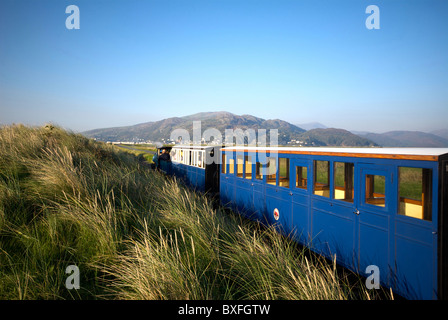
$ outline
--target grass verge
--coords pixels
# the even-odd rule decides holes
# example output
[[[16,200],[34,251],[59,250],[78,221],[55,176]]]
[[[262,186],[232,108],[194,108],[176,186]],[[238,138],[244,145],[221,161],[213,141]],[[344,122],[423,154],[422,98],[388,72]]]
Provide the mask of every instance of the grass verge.
[[[334,264],[317,256],[278,234],[271,228],[265,228],[246,220],[224,208],[214,206],[208,198],[190,190],[174,178],[167,178],[158,172],[150,170],[145,162],[133,155],[53,126],[34,128],[18,125],[1,127],[0,135],[0,299],[367,299],[372,298],[360,280],[355,289],[346,274],[338,272]],[[77,265],[80,271],[80,290],[67,290],[65,269],[70,265]]]

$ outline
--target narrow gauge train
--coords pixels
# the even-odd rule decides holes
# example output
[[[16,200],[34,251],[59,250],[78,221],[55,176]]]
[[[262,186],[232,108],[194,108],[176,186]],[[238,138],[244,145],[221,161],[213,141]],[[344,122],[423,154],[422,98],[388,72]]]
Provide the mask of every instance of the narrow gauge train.
[[[372,265],[378,267],[381,284],[392,289],[396,293],[409,299],[448,299],[448,217],[448,149],[434,148],[324,148],[194,147],[177,146],[172,148],[172,173],[183,178],[188,184],[201,191],[218,192],[221,204],[232,208],[248,218],[264,223],[275,225],[278,231],[309,247],[314,251],[329,258],[336,256],[337,263],[367,277],[367,267]]]
[[[184,180],[187,185],[198,191],[204,192],[215,195],[219,193],[219,180],[220,176],[219,165],[219,151],[220,147],[190,146],[184,146],[180,147],[173,147],[170,152],[171,166],[168,170],[163,170],[170,174],[172,174]]]

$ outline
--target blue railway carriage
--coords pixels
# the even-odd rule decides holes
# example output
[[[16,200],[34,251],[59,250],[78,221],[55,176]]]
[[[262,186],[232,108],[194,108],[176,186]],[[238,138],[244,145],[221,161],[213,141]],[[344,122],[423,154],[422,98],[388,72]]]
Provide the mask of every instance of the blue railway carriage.
[[[434,148],[427,149],[411,148],[285,148],[227,147],[221,149],[222,164],[221,168],[220,199],[223,204],[237,210],[248,218],[275,225],[279,231],[329,258],[335,257],[338,263],[364,276],[376,271],[382,285],[392,289],[395,293],[410,299],[446,299],[448,295],[448,215],[448,149]]]
[[[172,147],[170,153],[172,174],[182,179],[189,186],[198,191],[207,192],[212,195],[219,193],[219,152],[220,146],[184,146],[181,145]]]

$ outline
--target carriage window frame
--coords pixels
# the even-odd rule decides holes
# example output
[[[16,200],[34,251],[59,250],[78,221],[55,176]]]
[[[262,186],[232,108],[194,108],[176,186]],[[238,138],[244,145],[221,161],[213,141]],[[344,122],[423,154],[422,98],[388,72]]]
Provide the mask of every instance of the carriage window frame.
[[[431,222],[432,218],[433,174],[433,170],[430,168],[403,166],[398,166],[398,201],[397,199],[398,206],[397,211],[398,215]],[[415,190],[418,183],[418,190]],[[404,186],[406,181],[406,188]],[[422,170],[419,172],[416,170]],[[409,171],[406,174],[405,171]]]
[[[355,165],[353,162],[339,161],[333,161],[333,180],[332,195],[333,199],[350,203],[354,203],[355,195],[354,181],[355,177]],[[343,185],[337,183],[340,178],[341,175],[343,180]],[[343,169],[338,168],[338,164],[343,164]],[[341,196],[337,195],[343,193],[343,199]],[[339,174],[340,169],[342,172]]]
[[[223,152],[221,156],[221,173],[223,174],[227,174],[227,155]]]
[[[267,162],[265,168],[266,182],[267,184],[276,186],[277,184],[277,158],[279,158],[274,156],[270,156],[268,157],[267,158]],[[273,169],[271,168],[274,167]]]
[[[364,173],[364,188],[365,186],[364,194],[364,198],[363,200],[366,205],[370,205],[375,206],[379,208],[386,208],[388,204],[388,198],[386,190],[387,186],[387,179],[385,175],[372,173]],[[381,185],[384,184],[384,187]]]
[[[263,169],[264,171],[264,167],[262,163],[257,159],[255,167],[255,179],[258,180],[262,181],[264,176]]]
[[[197,159],[198,151],[194,150],[192,152],[192,160],[191,165],[196,167],[197,165]]]
[[[239,178],[244,178],[244,155],[242,154],[236,154],[236,176]]]
[[[285,157],[279,157],[278,160],[278,183],[277,185],[284,188],[290,188],[290,159]],[[287,172],[282,173],[283,168],[285,168]]]
[[[313,160],[313,195],[322,196],[320,197],[330,198],[330,179],[331,175],[330,170],[330,161],[328,160]],[[320,181],[318,181],[318,171],[318,167],[320,163],[326,163],[326,168],[324,168],[320,170],[319,171],[323,170],[324,175],[326,175],[326,179],[327,181],[323,183]]]
[[[203,150],[199,150],[197,154],[197,167],[202,168],[204,168],[204,161],[205,151]]]
[[[234,154],[229,154],[228,158],[227,156],[228,170],[228,174],[234,175],[236,174],[235,169],[235,161]]]
[[[252,179],[252,174],[253,170],[252,169],[253,166],[252,157],[253,159],[252,155],[247,155],[249,154],[245,155],[244,156],[244,178],[250,180]],[[248,167],[250,168],[250,172],[248,174]]]
[[[297,165],[295,167],[295,188],[298,189],[307,190],[308,186],[308,176],[309,172],[308,167],[309,166]]]
[[[190,165],[190,150],[186,149],[184,151],[183,160],[183,164],[188,165]]]

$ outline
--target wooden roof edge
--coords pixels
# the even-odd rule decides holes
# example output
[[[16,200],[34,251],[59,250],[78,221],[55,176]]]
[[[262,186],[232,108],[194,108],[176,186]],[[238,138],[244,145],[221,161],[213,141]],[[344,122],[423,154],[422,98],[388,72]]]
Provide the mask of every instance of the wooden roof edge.
[[[295,151],[291,150],[283,150],[273,149],[273,151],[263,149],[263,150],[250,149],[244,148],[226,148],[225,151],[253,152],[262,152],[284,154],[303,154],[308,155],[331,156],[349,157],[360,158],[370,158],[393,159],[409,160],[432,161],[439,161],[439,155],[426,154],[407,154],[379,153],[367,153],[345,152],[323,151],[309,151],[299,150]]]

